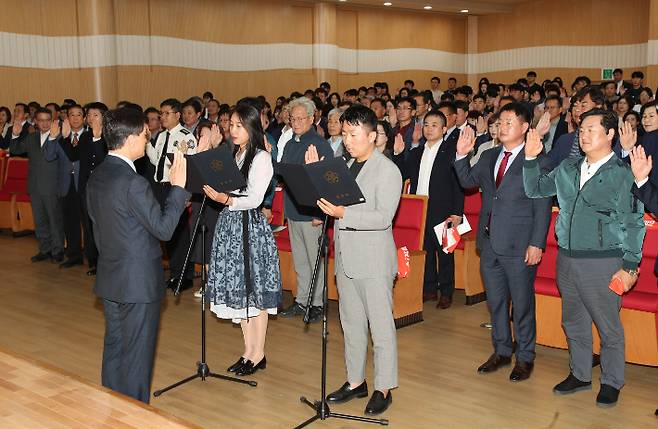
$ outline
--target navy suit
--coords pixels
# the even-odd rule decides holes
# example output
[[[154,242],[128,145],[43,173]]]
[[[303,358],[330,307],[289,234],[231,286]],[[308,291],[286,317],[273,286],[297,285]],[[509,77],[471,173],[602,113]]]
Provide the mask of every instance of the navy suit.
[[[86,200],[93,227],[94,238],[99,251],[97,274],[93,292],[103,301],[106,324],[103,355],[102,382],[104,386],[147,403],[150,396],[150,387],[159,321],[160,308],[165,289],[160,241],[168,241],[174,232],[190,194],[182,188],[173,186],[162,209],[147,180],[136,173],[126,161],[114,156],[110,156],[97,168],[88,182]]]
[[[495,351],[499,356],[511,356],[513,351],[512,334],[509,321],[510,307],[510,297],[514,308],[513,317],[517,347],[516,351],[517,361],[534,362],[536,333],[534,283],[537,266],[527,266],[524,260],[528,246],[545,248],[547,231],[549,226],[551,210],[551,198],[531,199],[526,196],[523,183],[523,170],[524,154],[522,149],[509,166],[498,188],[495,183],[495,165],[503,147],[485,150],[477,163],[471,168],[468,157],[457,161],[454,165],[459,181],[464,188],[480,187],[482,191],[482,203],[477,234],[477,246],[481,253],[480,268],[484,282],[493,325],[492,338]]]

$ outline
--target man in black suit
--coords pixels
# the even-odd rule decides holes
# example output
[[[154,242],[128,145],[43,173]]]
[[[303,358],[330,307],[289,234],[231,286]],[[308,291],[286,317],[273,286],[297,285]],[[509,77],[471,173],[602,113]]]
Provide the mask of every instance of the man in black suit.
[[[456,139],[447,140],[445,135],[447,119],[443,113],[435,110],[425,114],[423,122],[423,132],[426,142],[411,152],[400,168],[404,180],[411,179],[410,194],[429,196],[426,219],[424,245],[426,253],[423,297],[430,298],[437,295],[437,288],[441,292],[437,308],[446,309],[450,307],[454,290],[454,253],[444,253],[434,231],[434,226],[449,219],[456,225],[460,223],[464,202],[464,192],[459,183],[452,165],[455,159],[456,147]],[[394,148],[394,161],[399,165],[404,158],[397,153],[404,150],[404,143],[400,140]]]
[[[14,128],[8,131],[4,139],[0,138],[0,149],[8,149],[13,138],[18,137],[22,139],[32,132],[34,132],[29,122],[27,121],[29,109],[26,103],[17,103],[15,106],[12,118],[13,120]],[[12,133],[17,131],[20,131],[15,135]]]
[[[517,101],[501,108],[499,114],[500,125],[498,137],[503,146],[486,150],[472,169],[467,156],[475,145],[474,131],[468,126],[461,134],[456,150],[457,154],[454,166],[461,185],[465,188],[480,187],[482,191],[482,206],[477,236],[477,246],[481,255],[480,268],[484,283],[493,326],[492,335],[494,352],[486,362],[478,368],[478,373],[489,373],[511,363],[511,356],[514,350],[510,321],[510,298],[513,305],[513,318],[516,344],[516,363],[509,377],[513,381],[521,381],[529,378],[534,365],[536,332],[534,282],[536,274],[536,266],[540,262],[550,220],[551,198],[531,199],[526,196],[523,183],[523,171],[525,135],[530,125],[530,113]]]
[[[87,185],[87,206],[93,225],[94,238],[99,250],[98,269],[94,290],[103,302],[106,325],[103,356],[102,385],[148,404],[162,297],[165,291],[160,242],[171,238],[190,195],[184,188],[186,180],[186,164],[181,154],[177,152],[170,173],[171,188],[163,208],[157,201],[147,180],[137,174],[133,161],[143,156],[149,137],[143,114],[137,110],[126,108],[108,111],[103,118],[103,134],[109,150],[107,158],[94,172]]]
[[[60,196],[57,188],[59,171],[57,160],[48,161],[45,156],[43,148],[50,136],[50,130],[53,123],[51,111],[45,108],[40,108],[35,115],[36,122],[39,132],[30,134],[23,133],[24,127],[19,120],[15,121],[11,131],[12,137],[10,148],[11,155],[25,155],[29,158],[28,171],[28,187],[35,226],[35,233],[39,243],[39,252],[31,258],[32,262],[39,262],[50,258],[55,263],[61,263],[64,258],[64,237],[61,202]]]

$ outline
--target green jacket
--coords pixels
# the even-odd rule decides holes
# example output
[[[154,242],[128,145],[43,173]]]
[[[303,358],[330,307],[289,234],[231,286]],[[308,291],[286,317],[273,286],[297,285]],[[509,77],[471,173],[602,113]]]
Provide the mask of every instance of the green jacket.
[[[643,219],[644,207],[630,192],[634,179],[630,167],[616,156],[612,156],[580,189],[580,170],[584,157],[566,159],[550,173],[542,174],[537,159],[524,161],[524,188],[528,198],[542,198],[556,195],[560,208],[555,227],[559,250],[570,257],[585,258],[622,257],[624,268],[636,269],[641,259],[645,227]]]

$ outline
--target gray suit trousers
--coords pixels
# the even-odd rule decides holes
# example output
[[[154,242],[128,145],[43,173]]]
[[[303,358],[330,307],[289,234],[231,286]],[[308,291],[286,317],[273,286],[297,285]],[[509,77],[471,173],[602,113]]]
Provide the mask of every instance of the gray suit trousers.
[[[624,331],[620,319],[621,297],[610,290],[608,286],[613,274],[623,266],[620,258],[573,258],[558,253],[557,264],[557,283],[562,299],[562,324],[566,333],[570,355],[570,365],[573,375],[581,381],[591,381],[592,373],[592,321],[597,328],[601,341],[601,382],[620,390],[624,383],[625,351]]]
[[[55,255],[64,251],[64,229],[61,198],[55,195],[47,195],[31,194],[30,197],[32,210],[35,226],[35,234],[38,240],[40,253]]]
[[[298,221],[288,220],[289,234],[294,266],[297,277],[297,294],[295,301],[304,306],[307,304],[310,291],[310,285],[313,269],[316,261],[319,244],[319,240],[322,230],[322,226],[313,226],[310,221]],[[322,306],[322,280],[324,277],[324,266],[321,261],[318,272],[312,303],[313,306]]]
[[[353,384],[360,384],[366,377],[365,368],[367,360],[368,339],[368,327],[370,327],[374,351],[375,389],[382,390],[394,388],[398,385],[396,328],[394,323],[392,298],[393,278],[385,277],[362,279],[352,279],[347,277],[340,263],[340,258],[336,258],[336,277],[339,296],[339,308],[341,325],[344,333],[345,351],[345,357],[348,381]]]

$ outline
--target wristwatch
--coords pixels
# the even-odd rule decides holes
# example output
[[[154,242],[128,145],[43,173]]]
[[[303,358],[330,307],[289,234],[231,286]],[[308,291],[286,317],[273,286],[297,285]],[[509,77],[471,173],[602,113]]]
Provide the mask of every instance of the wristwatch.
[[[622,270],[626,272],[630,275],[634,277],[637,277],[639,274],[639,269],[629,269],[627,268]]]

